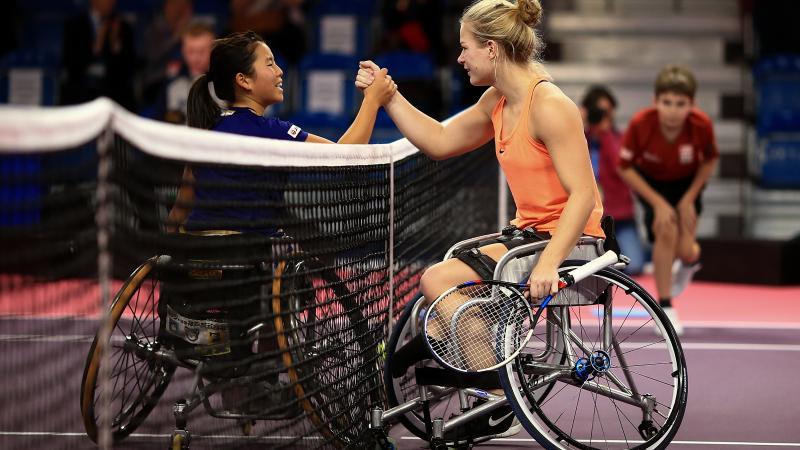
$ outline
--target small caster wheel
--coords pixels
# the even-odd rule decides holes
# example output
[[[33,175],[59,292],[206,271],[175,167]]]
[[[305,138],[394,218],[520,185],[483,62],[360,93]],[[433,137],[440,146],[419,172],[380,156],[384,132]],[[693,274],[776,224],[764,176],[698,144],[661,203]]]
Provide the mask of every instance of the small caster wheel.
[[[255,424],[255,420],[246,420],[239,423],[243,434],[245,436],[251,436],[253,431],[253,428]]]
[[[399,448],[396,439],[383,435],[380,439],[379,437],[375,445],[375,450],[396,450]]]
[[[177,430],[173,432],[171,440],[171,450],[189,450],[190,436],[188,431],[184,430]]]

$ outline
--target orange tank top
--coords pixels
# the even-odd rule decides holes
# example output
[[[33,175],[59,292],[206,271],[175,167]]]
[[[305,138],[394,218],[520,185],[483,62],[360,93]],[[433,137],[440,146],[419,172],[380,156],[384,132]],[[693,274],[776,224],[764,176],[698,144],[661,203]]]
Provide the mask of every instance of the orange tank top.
[[[534,90],[544,79],[534,79],[529,86],[522,112],[510,133],[503,140],[503,111],[506,100],[505,96],[501,97],[493,110],[491,117],[494,129],[496,157],[506,177],[517,208],[515,219],[510,222],[519,228],[532,227],[538,231],[554,233],[561,215],[568,199],[568,195],[560,183],[550,155],[545,145],[531,137],[528,127],[528,118]],[[603,212],[601,197],[595,185],[595,205],[583,232],[586,236],[605,237],[600,225]]]

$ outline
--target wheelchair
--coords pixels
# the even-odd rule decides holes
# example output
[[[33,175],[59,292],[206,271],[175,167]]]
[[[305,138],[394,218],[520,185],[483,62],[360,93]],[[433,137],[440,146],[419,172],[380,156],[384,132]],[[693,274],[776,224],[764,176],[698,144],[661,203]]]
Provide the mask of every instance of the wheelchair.
[[[250,249],[253,257],[225,259],[226,248],[241,243],[245,236],[189,237],[183,248],[192,249],[213,239],[215,250],[198,255],[194,250],[177,251],[175,255],[155,255],[136,268],[117,293],[88,353],[81,388],[81,410],[86,433],[97,443],[101,427],[109,427],[113,441],[121,441],[141,425],[161,398],[178,367],[193,372],[193,388],[172,406],[176,425],[171,437],[171,449],[188,449],[192,437],[186,426],[189,413],[201,405],[210,416],[237,421],[245,435],[251,434],[256,420],[309,420],[316,432],[340,449],[357,442],[380,381],[370,379],[377,376],[375,346],[380,330],[371,330],[356,298],[331,265],[297,251],[289,238],[271,238],[272,261],[255,258],[259,251]],[[102,411],[109,411],[108,418],[101,416]]]
[[[486,377],[457,377],[428,358],[409,367],[403,376],[395,379],[388,368],[396,351],[421,331],[426,301],[420,297],[409,303],[393,329],[388,345],[384,384],[387,390],[388,410],[373,409],[370,426],[385,448],[392,448],[392,443],[382,437],[390,424],[400,422],[413,434],[429,442],[433,449],[468,448],[480,441],[469,433],[469,423],[503,405],[510,405],[521,425],[539,444],[548,449],[661,449],[667,446],[677,431],[684,415],[687,398],[687,370],[681,345],[673,328],[656,301],[636,282],[618,270],[625,266],[626,257],[621,256],[618,264],[603,269],[558,293],[546,307],[535,324],[533,337],[513,362],[497,371],[504,395],[494,395],[484,386],[467,385],[482,382]],[[538,254],[549,241],[540,241],[512,248],[496,265],[494,279],[525,283]],[[583,236],[560,270],[563,275],[617,244],[613,241]],[[449,250],[445,260],[461,249],[476,247],[499,233],[461,241]],[[497,332],[513,335],[514,319]],[[472,398],[482,400],[476,406],[469,403]]]

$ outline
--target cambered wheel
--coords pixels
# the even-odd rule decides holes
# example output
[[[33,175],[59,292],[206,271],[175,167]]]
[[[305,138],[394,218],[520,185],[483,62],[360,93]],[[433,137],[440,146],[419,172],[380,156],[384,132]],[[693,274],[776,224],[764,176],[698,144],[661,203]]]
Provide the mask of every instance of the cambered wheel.
[[[617,270],[606,268],[559,293],[536,324],[534,336],[516,362],[500,371],[506,394],[522,425],[540,444],[549,449],[662,449],[667,447],[677,431],[683,418],[687,399],[687,371],[682,349],[672,326],[657,303],[641,286]],[[547,325],[555,329],[565,345],[565,352],[570,361],[548,366],[524,361],[527,354],[536,354],[547,345],[536,336]],[[549,395],[542,401],[532,394],[546,377],[556,381]],[[562,269],[567,271],[584,263],[570,260]]]
[[[375,332],[370,331],[362,312],[345,285],[331,270],[325,268],[316,260],[279,263],[274,276],[272,306],[279,347],[282,351],[282,358],[300,405],[326,440],[342,449],[361,439],[368,423],[370,403],[378,382],[373,379],[376,375],[377,342]]]
[[[102,327],[95,337],[88,354],[81,387],[81,412],[87,435],[97,443],[102,405],[100,401],[104,386],[110,387],[104,401],[109,401],[110,428],[114,442],[124,439],[140,425],[155,406],[171,380],[175,367],[154,356],[160,345],[158,338],[160,323],[158,308],[160,285],[157,275],[158,256],[145,262],[134,271],[116,295],[103,324],[111,330],[110,340],[101,341]],[[102,355],[104,350],[108,351],[108,381],[99,379],[101,365],[105,362]]]

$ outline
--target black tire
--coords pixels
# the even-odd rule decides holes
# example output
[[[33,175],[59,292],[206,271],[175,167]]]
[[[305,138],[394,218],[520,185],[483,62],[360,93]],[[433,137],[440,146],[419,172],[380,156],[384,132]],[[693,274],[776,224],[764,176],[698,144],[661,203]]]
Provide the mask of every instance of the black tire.
[[[408,303],[394,326],[386,350],[386,365],[384,369],[384,385],[386,389],[388,407],[392,408],[414,398],[418,395],[413,366],[408,369],[405,375],[399,378],[394,378],[389,369],[389,364],[393,357],[396,350],[413,337],[412,331],[413,327],[411,319],[415,304],[424,299],[418,295]],[[405,428],[420,439],[427,440],[428,437],[422,411],[414,410],[402,415],[399,419]],[[458,404],[457,396],[455,399],[451,393],[445,396],[433,398],[430,405],[431,417],[445,417],[445,411]],[[427,364],[436,365],[432,361]]]
[[[274,277],[272,306],[279,347],[299,404],[325,439],[340,449],[359,441],[367,430],[370,407],[379,388],[379,381],[375,363],[377,356],[376,348],[380,330],[371,331],[362,311],[345,285],[336,274],[314,259],[280,263]]]
[[[81,409],[84,425],[89,438],[97,443],[99,422],[97,404],[102,384],[98,380],[102,359],[102,353],[108,342],[112,342],[108,385],[115,389],[110,393],[111,431],[114,442],[122,440],[135,430],[145,419],[155,406],[171,380],[175,367],[152,356],[159,347],[159,332],[161,321],[158,312],[160,285],[157,275],[158,256],[145,262],[133,272],[116,295],[104,323],[111,328],[110,341],[101,342],[100,330],[96,335],[88,353],[81,388]]]
[[[561,291],[554,301],[568,302],[567,306],[548,307],[546,319],[562,330],[569,329],[574,333],[570,346],[576,353],[574,365],[562,364],[563,368],[572,370],[572,376],[559,376],[549,396],[543,401],[538,401],[530,388],[531,372],[543,377],[549,369],[523,363],[524,353],[512,364],[501,370],[501,380],[511,405],[523,426],[540,444],[549,449],[618,449],[622,448],[645,449],[665,449],[680,426],[685,410],[688,392],[687,370],[682,349],[674,330],[659,306],[641,286],[617,270],[606,268],[573,286]],[[606,395],[609,388],[624,393],[618,382],[637,395],[652,394],[655,407],[651,423],[643,419],[644,406]],[[605,348],[603,342],[605,304],[611,321],[611,347]],[[585,362],[596,362],[601,369],[578,374],[579,358],[587,358]],[[586,298],[589,292],[599,302],[592,305],[577,305],[578,297]],[[584,262],[570,261],[563,266],[563,270],[574,268]],[[642,424],[648,424],[649,433],[641,433]],[[560,317],[550,311],[566,311]],[[620,313],[619,318],[614,315],[615,309]],[[590,361],[588,356],[600,356]]]

